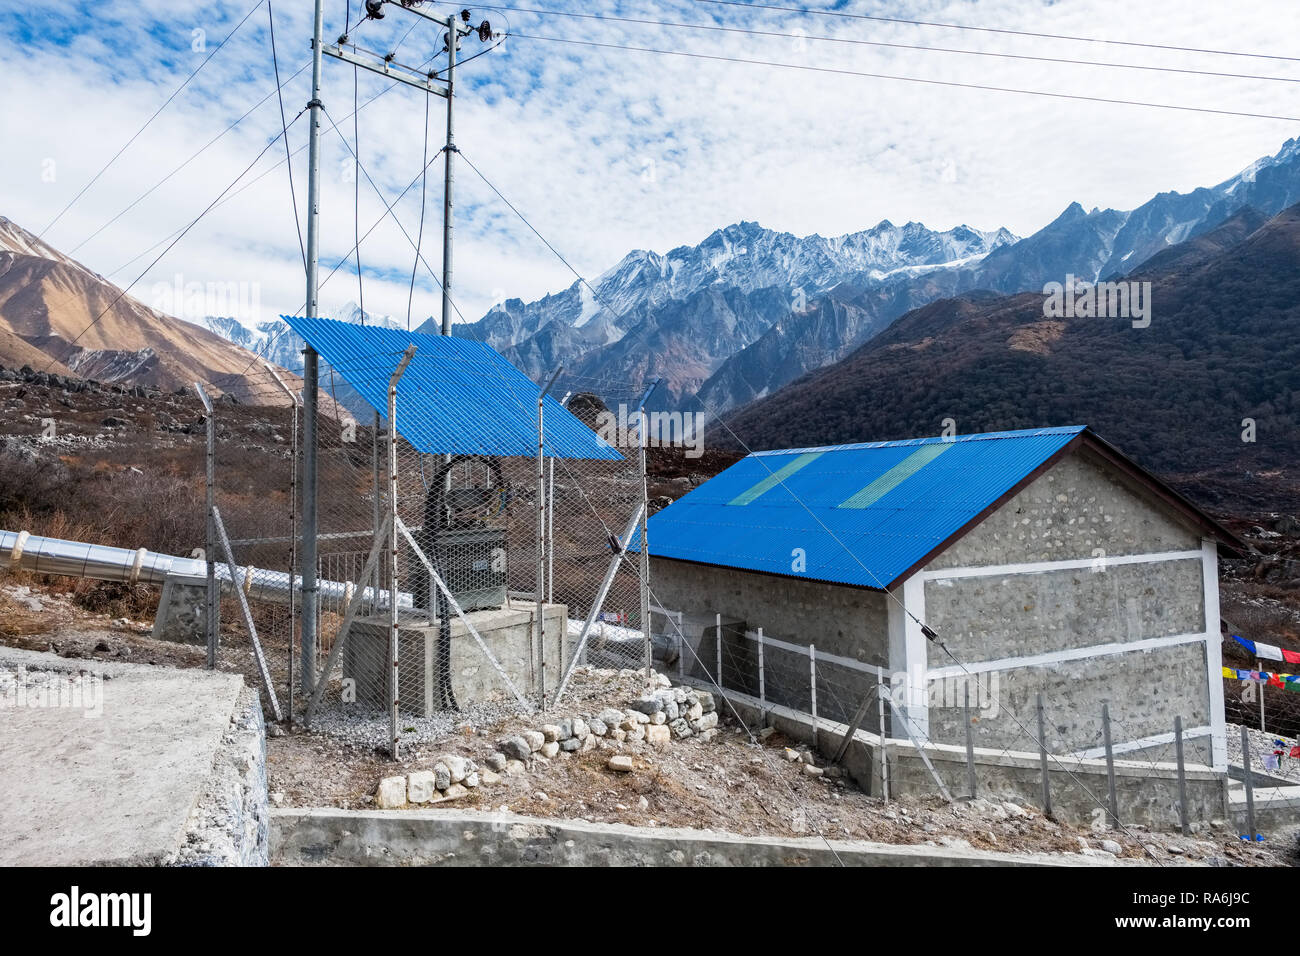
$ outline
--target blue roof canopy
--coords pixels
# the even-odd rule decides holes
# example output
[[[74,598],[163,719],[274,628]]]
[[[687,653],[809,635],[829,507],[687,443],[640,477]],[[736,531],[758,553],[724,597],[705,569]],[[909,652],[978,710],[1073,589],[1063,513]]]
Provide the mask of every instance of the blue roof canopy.
[[[283,320],[317,352],[380,416],[386,415],[389,380],[409,345],[417,349],[397,385],[397,431],[418,450],[430,454],[478,454],[500,456],[535,456],[538,450],[537,403],[540,388],[486,343],[448,336],[431,335],[374,325],[366,326],[331,319],[282,316]],[[624,456],[548,395],[544,400],[544,454],[561,458],[618,460]]]
[[[1084,426],[1065,427],[752,453],[649,519],[647,531],[651,555],[884,590],[891,585],[1086,430]],[[801,552],[805,564],[801,571],[797,559]]]

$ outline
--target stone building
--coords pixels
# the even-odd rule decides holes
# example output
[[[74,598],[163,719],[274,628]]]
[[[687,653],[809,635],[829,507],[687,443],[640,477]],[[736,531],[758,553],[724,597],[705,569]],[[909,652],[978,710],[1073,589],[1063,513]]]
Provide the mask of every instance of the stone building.
[[[1108,704],[1116,753],[1128,759],[1171,759],[1174,718],[1182,717],[1189,761],[1226,770],[1217,568],[1219,548],[1239,549],[1242,543],[1216,521],[1083,426],[753,453],[654,516],[648,526],[654,600],[678,621],[686,642],[674,664],[686,676],[721,675],[724,687],[845,723],[875,684],[891,687],[887,734],[941,744],[963,744],[967,685],[978,747],[1023,751],[1035,747],[1036,696],[1043,694],[1049,750],[1091,758],[1102,752],[1102,704]],[[873,706],[862,727],[879,730],[878,710]]]

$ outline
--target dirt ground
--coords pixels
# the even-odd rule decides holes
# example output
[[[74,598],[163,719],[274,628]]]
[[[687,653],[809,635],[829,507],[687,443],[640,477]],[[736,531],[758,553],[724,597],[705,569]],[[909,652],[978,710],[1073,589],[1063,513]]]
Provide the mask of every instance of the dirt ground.
[[[1189,837],[1151,833],[1140,827],[1100,833],[1053,822],[1034,809],[985,800],[948,804],[937,797],[888,801],[869,796],[817,754],[811,757],[824,774],[810,777],[790,755],[791,743],[775,732],[758,741],[729,714],[720,700],[720,734],[712,740],[686,739],[659,746],[602,739],[596,750],[536,759],[527,773],[505,774],[495,786],[481,786],[447,806],[501,809],[536,816],[634,825],[700,828],[749,835],[820,836],[830,839],[942,845],[1019,852],[1109,855],[1101,841],[1115,841],[1125,861],[1170,865],[1291,865],[1289,846],[1243,844],[1233,832],[1203,829]],[[443,753],[458,753],[482,763],[501,736],[541,725],[543,718],[497,718],[478,722],[449,720],[444,732],[408,742],[404,760],[395,763],[374,747],[303,731],[301,727],[271,726],[267,743],[270,793],[275,806],[372,807],[379,778],[432,767]],[[76,607],[69,598],[3,575],[0,579],[0,643],[77,658],[126,661],[176,667],[204,666],[204,649],[153,640],[148,623],[93,614]],[[621,676],[578,677],[571,702],[554,715],[593,714],[606,707],[625,708],[641,689],[641,676],[625,671]],[[229,634],[220,654],[220,668],[240,672],[251,687],[258,684],[253,656],[244,639]],[[282,693],[288,676],[284,648],[266,648]],[[630,753],[636,766],[632,773],[615,773],[606,767],[613,752]]]

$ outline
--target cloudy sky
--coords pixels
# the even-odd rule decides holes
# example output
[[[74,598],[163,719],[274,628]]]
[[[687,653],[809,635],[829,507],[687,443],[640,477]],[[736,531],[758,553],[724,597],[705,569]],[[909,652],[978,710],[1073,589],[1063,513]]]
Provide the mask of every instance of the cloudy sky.
[[[798,234],[838,235],[890,221],[1033,232],[1076,199],[1086,207],[1132,208],[1157,192],[1216,184],[1300,132],[1300,122],[1090,102],[850,75],[868,73],[1300,118],[1300,61],[950,29],[710,3],[522,0],[517,8],[470,8],[511,37],[458,72],[457,141],[463,153],[584,276],[595,277],[635,247],[665,252],[742,218]],[[67,204],[249,12],[255,0],[103,0],[94,4],[50,1],[0,7],[0,177],[5,215],[149,301],[173,282],[250,282],[263,318],[302,307],[303,270],[282,140],[279,113],[265,0],[183,91],[64,214]],[[326,59],[322,261],[322,312],[359,298],[353,238],[380,223],[360,245],[366,309],[404,319],[421,216],[419,170],[443,142],[443,100],[430,99],[428,153],[424,153],[425,95],[362,72],[355,86],[360,160],[373,182],[352,176],[354,69]],[[1137,3],[1132,0],[850,0],[820,9],[1010,30],[1281,56],[1300,53],[1283,42],[1300,34],[1300,8],[1294,1]],[[505,295],[531,299],[571,284],[572,274],[466,165],[457,171],[455,302],[471,321]],[[348,28],[357,45],[422,65],[442,47],[435,27],[390,4],[385,19],[356,24],[359,2],[326,0],[325,35],[331,42]],[[271,0],[286,120],[295,120],[309,98],[311,5],[307,0]],[[441,270],[441,161],[429,167],[422,247],[433,271]],[[306,116],[290,125],[288,138],[300,220],[306,205]],[[423,264],[416,271],[412,322],[440,311],[440,292]],[[1203,75],[982,56],[979,51],[1247,75]],[[225,190],[227,196],[150,270],[155,255]],[[472,36],[463,41],[462,60],[488,46]],[[598,14],[651,23],[576,18],[565,13]],[[820,69],[792,69],[734,61],[761,60]],[[387,218],[383,208],[414,181],[408,192]],[[625,46],[705,55],[683,56],[633,51]],[[966,51],[921,50],[826,38]]]

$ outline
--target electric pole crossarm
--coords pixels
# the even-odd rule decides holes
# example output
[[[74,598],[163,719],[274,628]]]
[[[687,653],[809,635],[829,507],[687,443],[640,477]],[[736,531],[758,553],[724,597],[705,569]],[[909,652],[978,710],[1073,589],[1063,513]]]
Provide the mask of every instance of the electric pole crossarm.
[[[324,54],[401,83],[421,89],[433,94],[446,98],[448,94],[447,90],[441,82],[428,77],[410,72],[406,68],[396,67],[384,60],[369,57],[344,49],[337,45],[327,45],[322,48]]]
[[[439,15],[413,6],[397,3],[396,4],[403,12],[415,15],[445,27],[455,27],[461,37],[476,29],[461,21],[455,13],[448,15]],[[394,0],[386,0],[391,4]]]

